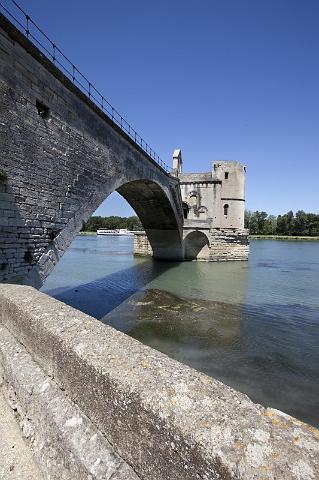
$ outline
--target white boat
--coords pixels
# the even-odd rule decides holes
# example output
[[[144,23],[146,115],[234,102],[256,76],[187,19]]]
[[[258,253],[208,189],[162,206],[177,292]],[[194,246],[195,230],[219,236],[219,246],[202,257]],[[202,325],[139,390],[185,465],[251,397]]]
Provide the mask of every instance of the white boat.
[[[120,236],[133,236],[134,234],[134,233],[126,229],[118,229],[114,230],[104,229],[98,229],[97,231],[97,235],[101,235]]]

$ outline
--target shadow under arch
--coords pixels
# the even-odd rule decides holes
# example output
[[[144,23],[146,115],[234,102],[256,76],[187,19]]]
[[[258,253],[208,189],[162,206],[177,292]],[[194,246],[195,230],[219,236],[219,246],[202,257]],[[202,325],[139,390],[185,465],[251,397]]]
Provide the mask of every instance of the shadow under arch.
[[[203,258],[207,259],[209,255],[209,241],[207,236],[203,232],[199,231],[192,231],[185,237],[184,242],[184,248],[185,254],[184,256],[185,260],[194,260]]]
[[[168,260],[183,260],[182,237],[182,221],[171,204],[176,200],[170,198],[160,185],[150,180],[143,179],[126,182],[115,190],[130,204],[139,218],[145,230],[145,232],[153,250],[153,256],[155,259]]]
[[[42,291],[55,298],[81,311],[98,319],[101,319],[135,294],[144,290],[147,284],[167,271],[178,267],[179,262],[157,262],[150,258],[146,258],[133,265],[88,282],[72,286],[56,287],[47,289],[44,285]]]

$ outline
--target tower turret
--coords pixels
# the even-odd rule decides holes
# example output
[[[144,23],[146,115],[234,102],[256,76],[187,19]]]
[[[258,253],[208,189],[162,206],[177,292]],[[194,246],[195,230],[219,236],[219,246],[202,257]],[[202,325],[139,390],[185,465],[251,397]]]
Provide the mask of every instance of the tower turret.
[[[181,149],[176,149],[173,154],[173,164],[172,175],[178,177],[182,172],[182,163],[183,165],[182,158]]]

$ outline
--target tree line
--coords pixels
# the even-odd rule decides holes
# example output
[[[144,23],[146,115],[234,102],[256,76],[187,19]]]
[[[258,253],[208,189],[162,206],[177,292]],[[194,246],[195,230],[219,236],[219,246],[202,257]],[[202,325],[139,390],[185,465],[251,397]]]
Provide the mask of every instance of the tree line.
[[[254,211],[245,210],[245,228],[249,228],[251,235],[272,235],[295,236],[319,236],[319,214],[309,213],[299,210],[295,214],[291,211],[283,215],[273,216],[264,211]],[[94,232],[101,228],[114,230],[122,228],[134,231],[139,230],[143,230],[142,224],[137,216],[124,217],[114,216],[105,217],[97,216],[92,216],[83,226],[82,231],[87,231]]]
[[[273,216],[275,215],[269,215],[263,211],[257,211],[253,212],[248,210],[249,211],[245,211],[245,228],[249,228],[251,235],[272,235],[295,236],[319,236],[319,214],[307,213],[301,210],[297,211],[295,215],[292,210],[283,215]]]
[[[87,232],[94,232],[100,229],[107,229],[111,230],[120,229],[126,229],[134,231],[139,230],[144,230],[140,221],[137,216],[124,217],[114,216],[105,217],[99,216],[93,216],[86,222],[85,222],[82,228],[82,231]]]

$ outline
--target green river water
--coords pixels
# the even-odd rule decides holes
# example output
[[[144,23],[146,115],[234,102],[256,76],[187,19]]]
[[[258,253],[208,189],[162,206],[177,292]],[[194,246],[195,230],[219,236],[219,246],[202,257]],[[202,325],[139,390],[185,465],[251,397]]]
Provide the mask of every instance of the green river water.
[[[78,236],[46,281],[43,291],[79,309],[182,362],[202,371],[247,394],[256,402],[282,410],[315,426],[319,426],[319,242],[260,240],[252,241],[249,262],[210,263],[200,262],[156,262],[149,258],[134,258],[132,238],[125,237]]]

